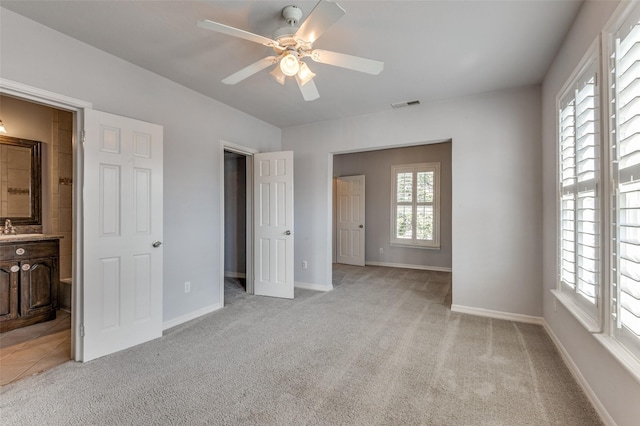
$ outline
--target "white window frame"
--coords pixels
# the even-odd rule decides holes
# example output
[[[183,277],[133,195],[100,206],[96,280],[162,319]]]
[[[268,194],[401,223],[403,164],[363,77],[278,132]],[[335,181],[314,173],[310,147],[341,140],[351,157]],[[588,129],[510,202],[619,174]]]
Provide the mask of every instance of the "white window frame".
[[[599,76],[600,72],[599,51],[599,38],[591,46],[565,85],[556,99],[556,143],[557,173],[556,177],[557,197],[557,233],[558,237],[557,254],[557,289],[553,292],[557,299],[578,319],[581,324],[591,332],[601,332],[603,327],[604,300],[602,287],[602,261],[603,257],[602,246],[602,198],[600,192],[600,184],[602,169],[602,138],[600,130],[601,117]],[[595,111],[593,117],[594,124],[593,139],[595,143],[595,176],[591,179],[579,181],[576,169],[573,185],[563,186],[562,177],[563,162],[562,142],[565,135],[561,134],[563,124],[561,115],[569,105],[573,104],[574,112],[569,116],[576,119],[572,126],[578,126],[577,117],[581,112],[576,110],[580,94],[586,82],[595,79]],[[595,293],[592,301],[581,295],[580,270],[585,261],[585,257],[580,255],[581,246],[579,238],[581,221],[579,217],[579,195],[590,191],[594,193],[595,200],[594,211],[596,227],[596,234],[593,249],[595,253],[594,283]],[[573,247],[574,252],[573,267],[573,283],[563,279],[563,257],[567,256],[568,251],[563,249],[566,238],[574,238]],[[573,236],[568,237],[562,233],[567,231],[562,224],[570,221],[563,217],[563,198],[574,194]],[[577,127],[572,127],[573,148],[576,155],[572,164],[577,169],[577,136],[580,131]]]
[[[391,170],[391,224],[390,245],[395,246],[432,249],[440,249],[440,162],[431,162],[429,163],[422,163],[398,165],[392,165]],[[416,213],[418,205],[433,205],[433,239],[429,240],[419,239],[416,238]],[[397,206],[403,204],[412,206],[412,239],[396,238],[397,214]],[[433,202],[418,202],[416,189],[417,175],[420,172],[434,172],[433,190]],[[397,175],[400,173],[412,173],[413,177],[413,182],[412,201],[404,203],[397,203]]]

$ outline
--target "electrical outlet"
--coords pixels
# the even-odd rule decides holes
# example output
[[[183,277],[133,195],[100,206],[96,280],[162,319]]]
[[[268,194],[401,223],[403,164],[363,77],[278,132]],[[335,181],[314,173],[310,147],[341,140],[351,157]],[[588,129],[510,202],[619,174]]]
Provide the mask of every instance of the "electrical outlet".
[[[308,267],[308,262],[305,260],[303,260],[302,263],[302,269],[307,269]]]
[[[184,291],[185,293],[189,293],[191,290],[191,282],[185,282],[184,285]]]
[[[384,253],[384,250],[381,246],[379,249],[379,253],[382,254]]]

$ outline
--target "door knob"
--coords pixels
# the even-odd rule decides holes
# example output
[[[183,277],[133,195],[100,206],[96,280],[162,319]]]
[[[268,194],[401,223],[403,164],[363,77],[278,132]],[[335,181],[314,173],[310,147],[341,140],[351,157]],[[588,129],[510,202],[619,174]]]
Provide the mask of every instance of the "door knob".
[[[288,230],[283,234],[287,235],[291,235],[291,231],[289,230]]]
[[[162,243],[162,242],[157,240],[153,242],[152,245],[155,248],[159,247]]]
[[[363,228],[364,227],[361,223],[359,226],[359,228]]]

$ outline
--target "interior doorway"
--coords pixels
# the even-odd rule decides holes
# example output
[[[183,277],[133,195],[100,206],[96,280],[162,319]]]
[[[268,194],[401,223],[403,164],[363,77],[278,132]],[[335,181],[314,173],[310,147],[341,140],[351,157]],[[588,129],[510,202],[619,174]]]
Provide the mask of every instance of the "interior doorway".
[[[233,191],[225,189],[231,178],[225,178],[225,151],[228,151],[227,159],[233,158],[237,154],[244,158],[245,172],[245,254],[245,295],[249,294],[290,299],[294,297],[293,251],[293,151],[271,152],[262,153],[247,147],[221,141],[220,148],[220,180],[224,189],[220,194],[220,233],[224,236],[220,240],[220,293],[221,307],[225,305],[225,292],[224,279],[226,270],[229,277],[234,272],[224,268],[229,266],[225,259],[233,254],[225,251],[238,246],[238,241],[225,237],[226,216],[234,215],[225,211],[225,204],[235,203]],[[225,191],[230,195],[229,201],[225,201]],[[235,221],[237,227],[242,227],[241,221]],[[237,191],[243,191],[240,184]]]
[[[57,266],[57,276],[51,292],[56,313],[55,318],[0,333],[0,356],[3,360],[0,377],[0,386],[40,372],[73,359],[71,319],[72,311],[74,240],[74,166],[74,124],[76,120],[74,112],[14,96],[0,94],[0,113],[6,126],[6,136],[23,140],[34,140],[40,143],[41,158],[38,162],[41,179],[39,183],[39,224],[15,227],[19,234],[43,234],[58,237]]]
[[[247,277],[247,193],[246,189],[247,183],[247,159],[245,154],[224,150],[224,279],[225,305],[230,303],[246,291]]]
[[[338,263],[348,263],[344,257],[339,258],[341,243],[348,248],[353,239],[345,238],[344,242],[339,240],[339,214],[349,217],[349,203],[345,203],[344,211],[339,211],[338,184],[340,177],[362,175],[366,177],[367,192],[365,204],[366,212],[366,225],[363,220],[349,223],[353,229],[363,224],[366,236],[363,249],[365,265],[450,272],[452,268],[452,140],[445,140],[410,145],[382,148],[374,150],[336,153],[332,154],[331,174],[333,180],[332,233],[332,252],[333,262],[330,276],[333,276],[334,265]],[[416,245],[402,244],[394,241],[392,212],[403,207],[392,200],[393,189],[397,182],[396,177],[392,173],[392,166],[421,164],[419,163],[439,163],[439,185],[433,210],[438,210],[438,214],[433,213],[432,217],[437,216],[439,220],[435,221],[433,226],[438,228],[440,245],[426,248]],[[421,194],[420,188],[410,193]],[[348,231],[342,233],[348,236],[354,234]],[[417,228],[412,222],[411,226]]]

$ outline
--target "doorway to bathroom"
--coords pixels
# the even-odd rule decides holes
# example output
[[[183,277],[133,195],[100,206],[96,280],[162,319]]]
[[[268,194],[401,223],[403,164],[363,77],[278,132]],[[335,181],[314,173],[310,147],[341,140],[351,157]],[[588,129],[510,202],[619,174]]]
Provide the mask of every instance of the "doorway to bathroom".
[[[0,78],[0,94],[72,113],[72,155],[73,173],[71,189],[72,197],[72,247],[71,264],[72,272],[70,328],[70,358],[77,361],[85,361],[123,349],[121,343],[128,347],[162,335],[162,283],[161,268],[150,266],[149,271],[157,274],[123,274],[129,279],[133,277],[140,280],[132,285],[123,285],[130,292],[118,292],[114,287],[120,285],[119,275],[112,273],[117,267],[114,261],[111,269],[84,266],[87,259],[94,261],[102,258],[95,254],[96,218],[109,218],[102,223],[111,227],[105,231],[115,230],[113,209],[105,216],[96,211],[99,203],[93,198],[87,203],[84,194],[111,196],[131,193],[131,187],[140,192],[139,201],[149,200],[153,206],[143,203],[123,203],[121,198],[100,204],[107,206],[125,206],[127,213],[139,219],[138,225],[155,223],[149,243],[158,254],[138,258],[141,265],[149,256],[162,259],[162,253],[159,247],[162,240],[162,185],[154,184],[153,198],[145,196],[144,192],[153,186],[143,178],[155,176],[156,169],[162,174],[162,127],[155,124],[93,110],[89,102]],[[101,166],[93,148],[101,147],[102,151],[115,153],[123,145],[130,155],[136,147],[133,155],[154,160],[145,170],[152,170],[151,176],[143,170],[139,174],[128,173],[126,181],[122,179],[124,191],[95,189],[95,184],[108,182],[116,187],[120,180],[116,171],[120,169],[120,164]],[[113,318],[117,318],[122,308],[128,309],[126,319],[140,318],[143,314],[148,320],[140,322],[122,322],[118,328],[121,338],[107,340],[100,337],[105,326],[110,329]],[[118,251],[102,259],[108,261],[121,257],[128,244],[112,244]],[[43,216],[42,231],[26,230],[26,233],[50,233],[52,221]],[[155,215],[150,221],[147,215],[138,216],[132,205]],[[94,276],[87,278],[87,273],[106,272],[102,280],[96,280]],[[95,297],[97,291],[108,292],[119,297]],[[99,179],[94,175],[98,170],[106,173],[109,180]],[[43,207],[48,199],[51,206],[55,202],[44,193]],[[140,179],[137,186],[129,182],[133,176]],[[85,131],[90,150],[85,151]],[[130,293],[137,288],[143,289],[132,297]],[[43,157],[47,165],[50,158],[45,151]],[[44,188],[50,188],[50,179],[42,184]],[[122,145],[119,134],[127,134]],[[94,187],[85,187],[84,182],[88,182]],[[128,302],[139,296],[139,301]],[[132,161],[125,166],[131,169]],[[91,330],[85,335],[85,327]],[[151,156],[152,151],[160,154]],[[141,311],[132,313],[133,308]]]
[[[59,237],[58,268],[60,280],[54,284],[56,288],[52,292],[56,301],[56,315],[54,319],[0,333],[0,385],[5,385],[27,376],[34,375],[72,359],[71,334],[73,240],[73,214],[74,112],[49,106],[12,96],[1,94],[0,99],[0,114],[6,127],[6,135],[16,138],[40,141],[42,155],[41,164],[41,204],[40,225],[22,227],[18,226],[18,233],[32,234],[46,234]]]

